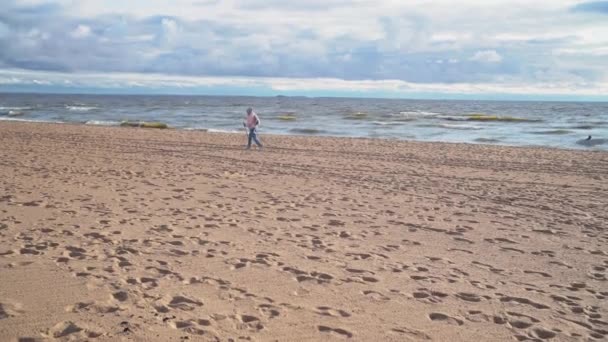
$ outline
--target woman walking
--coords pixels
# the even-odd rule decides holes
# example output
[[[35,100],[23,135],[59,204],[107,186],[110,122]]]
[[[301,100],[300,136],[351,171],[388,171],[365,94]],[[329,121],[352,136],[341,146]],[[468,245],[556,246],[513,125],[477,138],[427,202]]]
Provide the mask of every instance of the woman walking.
[[[259,148],[262,148],[262,144],[260,142],[257,137],[257,127],[260,123],[260,120],[257,114],[253,110],[252,108],[247,108],[247,115],[243,124],[248,131],[248,142],[247,149],[251,149],[252,139],[256,143]]]

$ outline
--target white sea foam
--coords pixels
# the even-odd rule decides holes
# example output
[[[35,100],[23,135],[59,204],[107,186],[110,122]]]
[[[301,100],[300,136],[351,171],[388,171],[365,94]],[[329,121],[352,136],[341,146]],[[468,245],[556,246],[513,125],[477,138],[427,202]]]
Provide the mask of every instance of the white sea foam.
[[[118,126],[122,123],[117,121],[101,120],[90,120],[84,123],[87,125],[92,125],[111,126]]]
[[[441,113],[422,111],[403,111],[399,113],[401,116],[410,117],[434,117],[442,115]]]
[[[373,121],[373,124],[382,126],[386,126],[401,125],[404,123],[400,121]]]
[[[89,111],[97,109],[99,109],[99,107],[91,106],[83,106],[76,105],[72,106],[66,106],[67,109],[71,111]]]
[[[244,131],[231,130],[215,129],[206,129],[207,132],[214,133],[227,133],[232,134],[243,133]]]
[[[24,119],[12,117],[1,117],[0,115],[0,121],[12,121],[25,122],[44,123],[65,123],[61,121],[46,120],[28,119]]]
[[[5,107],[4,106],[0,106],[0,111],[21,111],[33,109],[30,107],[13,107],[9,106]]]
[[[441,124],[438,126],[445,128],[451,129],[470,130],[478,130],[483,129],[483,127],[474,125],[462,124]]]
[[[230,130],[218,129],[202,127],[198,127],[194,126],[196,127],[189,127],[183,128],[184,130],[195,131],[202,131],[212,133],[221,133],[232,134],[236,134],[241,133],[239,134],[244,134],[245,130]]]

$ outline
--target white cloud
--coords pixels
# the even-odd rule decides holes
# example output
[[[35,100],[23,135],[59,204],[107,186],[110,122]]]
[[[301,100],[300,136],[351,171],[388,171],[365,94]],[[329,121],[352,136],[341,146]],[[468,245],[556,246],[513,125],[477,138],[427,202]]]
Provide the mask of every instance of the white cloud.
[[[571,55],[586,56],[584,55],[591,56],[601,56],[605,57],[608,56],[608,46],[599,46],[595,47],[589,47],[584,49],[574,48],[568,48],[558,49],[554,51],[555,55]]]
[[[468,60],[489,63],[498,63],[502,61],[503,59],[501,55],[497,52],[494,50],[486,50],[482,51],[478,51]]]
[[[46,80],[39,80],[36,79],[32,80],[32,84],[33,83],[37,85],[51,85],[52,83],[50,81]]]
[[[10,33],[10,29],[8,25],[6,24],[1,20],[0,21],[0,39],[4,37],[8,37]]]
[[[469,32],[439,32],[431,34],[430,40],[436,42],[458,42],[469,41],[473,39],[473,34]]]
[[[31,28],[26,34],[26,38],[36,40],[40,39],[44,39],[48,38],[47,34],[43,33],[38,29],[36,28]]]
[[[355,94],[376,93],[385,93],[392,96],[406,96],[418,93],[481,95],[488,94],[529,95],[531,94],[566,96],[606,96],[608,92],[608,82],[591,83],[585,82],[542,82],[532,83],[509,80],[499,83],[416,83],[397,80],[347,80],[332,78],[279,78],[257,77],[195,77],[154,74],[112,73],[83,73],[69,74],[65,73],[18,70],[0,70],[0,84],[9,85],[39,84],[48,85],[68,85],[76,87],[94,87],[100,89],[125,88],[173,88],[190,89],[194,92],[206,87],[245,87],[251,89],[271,89],[278,93],[285,92],[331,91]]]
[[[125,37],[125,41],[130,42],[147,42],[152,41],[155,39],[155,35],[151,34],[143,34],[141,35],[133,35],[127,36]]]
[[[161,22],[165,34],[166,34],[170,36],[175,35],[178,31],[178,25],[176,21],[171,19],[165,18],[163,18]]]
[[[74,38],[78,38],[77,39],[81,38],[85,38],[91,35],[91,29],[89,26],[80,24],[69,34]]]
[[[406,84],[437,84],[484,85],[555,84],[562,90],[564,84],[595,84],[608,80],[608,61],[605,48],[608,44],[608,27],[604,17],[572,12],[570,8],[584,0],[494,0],[490,1],[462,0],[455,7],[452,0],[311,0],[246,0],[132,0],[3,0],[5,13],[0,24],[0,68],[20,68],[36,70],[70,70],[93,73],[98,72],[163,73],[175,75],[222,76],[270,76],[280,78],[299,77],[297,84],[307,84],[303,78],[319,80],[347,79],[370,80],[398,79]],[[73,37],[66,41],[58,37]]]

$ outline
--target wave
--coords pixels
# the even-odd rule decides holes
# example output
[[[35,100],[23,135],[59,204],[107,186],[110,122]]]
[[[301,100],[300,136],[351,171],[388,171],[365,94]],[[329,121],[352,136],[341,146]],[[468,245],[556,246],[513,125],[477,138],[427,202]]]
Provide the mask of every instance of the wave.
[[[121,127],[130,127],[143,128],[147,128],[164,129],[169,128],[167,124],[161,122],[157,122],[135,121],[122,121],[120,124]]]
[[[5,110],[6,112],[15,110],[18,111],[30,110],[33,108],[31,107],[23,107],[5,106],[0,106],[0,111],[4,112]]]
[[[403,121],[373,121],[372,123],[376,125],[385,126],[403,125]]]
[[[483,114],[470,114],[466,116],[466,121],[490,121],[513,122],[539,122],[542,120],[525,118],[506,116],[489,115]]]
[[[235,134],[244,134],[245,130],[233,130],[217,129],[202,127],[186,127],[181,129],[191,131],[199,131],[211,133]]]
[[[456,116],[444,115],[440,115],[436,117],[443,120],[454,121],[468,121],[468,118],[464,116]]]
[[[85,122],[86,125],[92,125],[111,126],[118,126],[122,123],[118,121],[100,120],[90,120]]]
[[[285,114],[287,115],[282,115],[277,117],[278,120],[285,121],[293,121],[297,120],[297,117],[295,115],[291,114]]]
[[[206,132],[212,133],[216,133],[235,134],[242,134],[243,132],[244,131],[234,130],[216,129],[205,129]]]
[[[234,134],[243,133],[243,131],[241,130],[232,130],[220,129],[216,129],[210,128],[212,129],[208,129],[205,131],[212,133],[225,133]]]
[[[492,115],[482,114],[468,114],[466,115],[442,115],[438,116],[439,119],[451,121],[465,121],[488,122],[510,122],[514,123],[525,122],[540,122],[543,120],[537,119],[527,118],[507,116]]]
[[[403,111],[398,113],[400,116],[411,117],[436,117],[442,115],[441,113],[422,111]]]
[[[473,141],[484,143],[496,143],[500,142],[500,139],[494,138],[477,138]]]
[[[563,129],[554,129],[556,130],[551,130],[539,131],[531,132],[532,134],[547,135],[563,135],[572,133],[574,132],[569,130]]]
[[[73,111],[89,111],[97,109],[99,109],[99,107],[91,106],[87,106],[75,105],[71,106],[67,105],[69,106],[65,106],[68,110]]]
[[[10,116],[14,117],[15,116],[20,116],[25,114],[25,112],[17,110],[12,110],[8,111],[7,115]]]
[[[0,115],[15,116],[20,116],[26,114],[26,111],[31,109],[31,107],[0,107]]]
[[[479,130],[484,128],[480,126],[479,126],[464,124],[439,124],[438,127],[446,128],[450,129],[469,130]]]
[[[311,135],[320,134],[324,132],[323,130],[308,128],[293,128],[295,129],[291,129],[290,132],[300,134],[304,134]]]
[[[0,121],[10,121],[23,122],[42,123],[66,123],[63,121],[48,120],[30,119],[24,119],[12,117],[0,117]]]
[[[361,112],[355,112],[357,113],[352,113],[344,117],[344,119],[351,120],[363,120],[367,119],[368,115],[367,113]]]
[[[575,126],[574,126],[570,128],[579,129],[585,129],[585,130],[597,128],[602,127],[608,124],[608,122],[600,121],[597,121],[593,122],[589,122],[581,123]]]

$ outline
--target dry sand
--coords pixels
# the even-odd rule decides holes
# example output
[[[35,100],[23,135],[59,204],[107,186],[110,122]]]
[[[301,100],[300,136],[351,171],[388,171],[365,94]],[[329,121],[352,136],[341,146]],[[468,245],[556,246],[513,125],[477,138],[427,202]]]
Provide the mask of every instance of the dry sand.
[[[0,131],[0,339],[129,340],[143,341],[216,340],[297,341],[320,340],[384,341],[434,340],[439,341],[576,341],[608,338],[608,153],[458,144],[400,142],[380,140],[263,136],[265,151],[243,151],[244,135],[180,131],[1,122]]]

